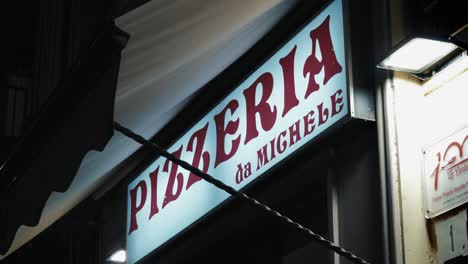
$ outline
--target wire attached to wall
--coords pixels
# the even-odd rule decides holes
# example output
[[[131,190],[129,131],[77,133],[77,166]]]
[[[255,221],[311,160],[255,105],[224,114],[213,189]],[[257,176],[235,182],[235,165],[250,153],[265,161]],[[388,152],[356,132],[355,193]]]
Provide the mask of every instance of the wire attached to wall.
[[[370,263],[328,240],[289,218],[261,203],[255,199],[240,191],[236,190],[232,187],[225,184],[221,181],[217,179],[173,155],[158,145],[148,140],[116,122],[114,122],[114,129],[120,132],[126,136],[141,144],[151,148],[158,154],[177,164],[188,171],[193,173],[199,177],[230,194],[233,196],[237,197],[253,206],[262,210],[279,219],[284,223],[294,227],[319,244],[355,263],[362,264],[370,264]]]

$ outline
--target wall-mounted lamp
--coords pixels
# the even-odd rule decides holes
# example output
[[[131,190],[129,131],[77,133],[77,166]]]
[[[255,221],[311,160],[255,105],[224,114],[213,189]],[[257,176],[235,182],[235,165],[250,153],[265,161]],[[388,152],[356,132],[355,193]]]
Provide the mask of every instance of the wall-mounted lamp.
[[[448,65],[452,61],[462,54],[465,55],[467,49],[466,44],[455,38],[455,35],[467,28],[468,24],[467,24],[446,38],[430,36],[418,36],[409,38],[403,41],[391,50],[388,56],[377,65],[377,67],[390,70],[406,72],[411,74],[421,79],[428,79]]]
[[[112,254],[107,260],[108,262],[121,263],[125,263],[126,259],[126,251],[122,249],[121,249]]]

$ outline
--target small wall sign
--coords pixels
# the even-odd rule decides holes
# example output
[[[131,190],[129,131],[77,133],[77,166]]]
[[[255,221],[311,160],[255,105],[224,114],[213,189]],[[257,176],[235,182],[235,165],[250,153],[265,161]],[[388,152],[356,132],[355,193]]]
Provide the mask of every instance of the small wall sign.
[[[423,179],[425,199],[426,213],[426,218],[432,218],[468,202],[468,125],[462,129],[454,133],[435,144],[423,150]]]

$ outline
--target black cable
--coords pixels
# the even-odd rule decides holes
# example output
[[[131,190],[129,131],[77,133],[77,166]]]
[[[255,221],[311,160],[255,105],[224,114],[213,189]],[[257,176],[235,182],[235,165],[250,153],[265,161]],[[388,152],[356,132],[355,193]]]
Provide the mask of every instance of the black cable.
[[[243,200],[256,207],[280,219],[287,224],[291,225],[320,244],[351,261],[360,264],[370,264],[370,263],[339,246],[317,234],[307,228],[287,217],[254,199],[242,192],[238,191],[206,173],[173,155],[158,145],[148,140],[116,122],[114,122],[114,126],[115,130],[120,132],[133,140],[154,150],[160,155],[177,164],[201,178],[228,193]]]

